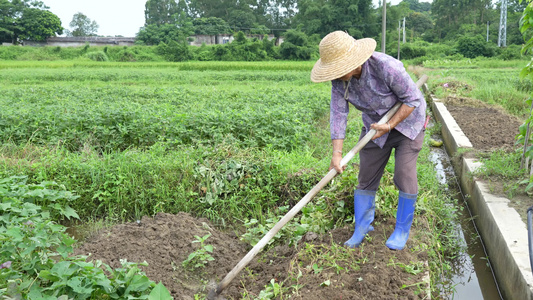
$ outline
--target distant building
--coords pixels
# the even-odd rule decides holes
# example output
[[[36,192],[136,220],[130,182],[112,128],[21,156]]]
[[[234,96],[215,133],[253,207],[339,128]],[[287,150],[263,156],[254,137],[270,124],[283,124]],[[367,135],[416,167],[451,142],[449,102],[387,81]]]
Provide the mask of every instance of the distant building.
[[[189,37],[194,40],[190,42],[189,41],[189,45],[196,46],[201,46],[202,44],[211,45],[231,43],[234,39],[234,36],[230,34],[222,34],[220,35],[196,35]],[[256,38],[259,40],[263,40],[266,35],[258,34],[248,34],[245,36],[249,39]],[[267,34],[268,40],[272,40],[276,38],[273,34]],[[283,41],[280,37],[276,41],[276,45],[279,46]]]
[[[24,41],[22,45],[29,46],[49,46],[72,47],[77,47],[86,45],[87,43],[91,46],[133,46],[135,42],[136,37],[94,37],[51,37],[46,40],[42,42],[28,41]]]
[[[51,37],[42,42],[32,41],[25,41],[21,43],[25,46],[34,46],[36,47],[43,46],[76,47],[88,45],[93,46],[134,46],[136,37],[90,37]],[[191,41],[188,45],[197,46],[201,46],[202,44],[211,45],[223,44],[230,43],[234,40],[234,36],[230,34],[223,34],[219,35],[195,35],[190,37]],[[266,37],[270,40],[276,39],[276,46],[279,46],[283,41],[282,37],[277,38],[272,34],[270,34]],[[256,38],[259,40],[264,40],[264,35],[258,34],[250,34],[245,36],[249,39]]]

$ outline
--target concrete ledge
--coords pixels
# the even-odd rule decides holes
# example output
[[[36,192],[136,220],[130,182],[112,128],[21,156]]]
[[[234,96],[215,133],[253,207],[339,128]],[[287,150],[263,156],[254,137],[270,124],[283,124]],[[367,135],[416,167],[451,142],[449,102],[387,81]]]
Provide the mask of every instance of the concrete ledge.
[[[509,199],[492,195],[484,183],[473,176],[473,172],[482,165],[478,160],[462,158],[461,166],[455,165],[460,181],[463,192],[468,195],[467,202],[473,214],[476,225],[486,246],[489,258],[494,270],[499,287],[505,299],[533,299],[533,276],[530,264],[527,227],[516,210],[509,205]],[[472,144],[464,134],[446,108],[443,103],[434,98],[430,100],[433,113],[442,126],[441,130],[445,146],[449,154],[453,155],[461,148],[472,148]]]
[[[446,149],[450,155],[455,155],[457,151],[461,148],[469,149],[473,149],[473,146],[462,130],[447,109],[444,104],[437,99],[432,97],[431,101],[431,107],[434,115],[437,121],[442,124],[441,130],[443,139]]]

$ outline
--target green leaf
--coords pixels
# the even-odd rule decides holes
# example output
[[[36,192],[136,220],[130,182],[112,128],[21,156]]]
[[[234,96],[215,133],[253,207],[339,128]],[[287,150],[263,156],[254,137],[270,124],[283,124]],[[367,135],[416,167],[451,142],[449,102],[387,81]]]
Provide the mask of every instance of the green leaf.
[[[7,230],[7,234],[12,237],[14,242],[17,242],[22,241],[23,237],[21,231],[21,229],[17,227],[12,227]]]
[[[83,285],[83,278],[78,276],[72,278],[67,281],[67,286],[72,287],[73,291],[79,294],[83,295],[92,293],[93,289],[90,285]]]
[[[130,294],[128,293],[134,291],[140,292],[145,291],[150,287],[151,283],[151,281],[145,276],[137,274],[133,278],[127,288],[125,292],[126,295]]]
[[[214,248],[212,245],[205,245],[204,248],[206,251],[212,253]]]
[[[533,189],[533,182],[531,182],[526,188],[525,190],[526,192],[530,190],[532,187]]]
[[[0,203],[0,210],[5,211],[11,208],[12,203],[8,202],[9,203]]]
[[[110,280],[107,277],[103,276],[103,278],[98,279],[96,282],[96,284],[104,289],[106,293],[110,294],[113,290],[113,287]]]
[[[74,273],[76,268],[71,268],[71,264],[73,264],[69,261],[60,261],[53,266],[51,270],[52,273],[60,277],[67,277],[73,274]]]
[[[67,205],[64,211],[63,210],[63,215],[69,219],[70,221],[70,217],[75,217],[73,218],[79,219],[79,217],[75,210],[71,208],[71,207]]]
[[[39,278],[40,277],[49,281],[50,281],[54,282],[59,280],[59,277],[54,275],[48,270],[41,270],[39,274]]]
[[[152,290],[149,296],[148,300],[168,300],[173,299],[168,290],[160,281]]]
[[[194,252],[190,253],[187,259],[187,261],[190,261],[196,257],[198,253],[197,252]]]
[[[323,282],[319,285],[322,286],[330,286],[331,285],[331,281],[329,280],[327,280]]]

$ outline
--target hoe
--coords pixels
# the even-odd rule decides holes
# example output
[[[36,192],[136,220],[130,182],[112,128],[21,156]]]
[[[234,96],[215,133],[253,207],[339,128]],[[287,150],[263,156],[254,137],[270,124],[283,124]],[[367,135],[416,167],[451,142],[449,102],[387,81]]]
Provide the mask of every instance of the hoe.
[[[325,186],[337,175],[337,171],[335,169],[331,169],[296,205],[266,234],[226,276],[216,287],[211,289],[207,296],[208,300],[224,299],[219,296],[221,293],[250,261],[257,255],[278,232]],[[341,161],[341,167],[346,165],[374,136],[377,130],[371,129],[367,133],[343,158]],[[381,118],[378,124],[385,124],[394,115],[401,105],[402,103],[398,102]],[[427,75],[423,75],[416,83],[419,88],[427,81]]]

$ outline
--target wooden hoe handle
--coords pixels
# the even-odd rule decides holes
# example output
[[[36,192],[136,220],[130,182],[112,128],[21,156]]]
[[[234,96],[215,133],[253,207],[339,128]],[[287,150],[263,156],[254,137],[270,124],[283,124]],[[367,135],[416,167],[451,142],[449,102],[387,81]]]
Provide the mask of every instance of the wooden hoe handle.
[[[296,205],[270,230],[224,278],[216,288],[210,291],[207,297],[208,300],[214,300],[229,284],[234,278],[267,244],[309,201],[338,174],[335,169],[331,169]],[[376,133],[376,129],[370,129],[367,133],[343,158],[340,163],[341,168],[347,164],[373,137]],[[402,102],[398,102],[385,114],[377,124],[384,124],[389,121],[391,117],[395,114],[402,104]],[[423,75],[416,83],[419,89],[426,82],[428,77],[427,75]]]

